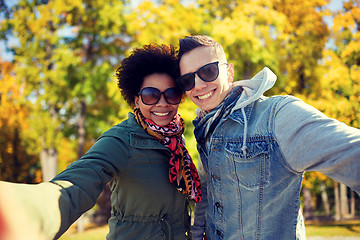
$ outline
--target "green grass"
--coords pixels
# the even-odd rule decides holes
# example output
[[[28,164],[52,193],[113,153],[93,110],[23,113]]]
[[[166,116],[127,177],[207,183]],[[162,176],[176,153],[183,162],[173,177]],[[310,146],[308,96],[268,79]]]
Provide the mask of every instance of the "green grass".
[[[360,221],[347,221],[345,222],[334,222],[322,223],[306,224],[306,235],[309,236],[321,236],[325,237],[338,236],[355,236],[359,237],[360,235]]]
[[[355,236],[360,237],[360,221],[350,221],[352,222],[336,223],[322,223],[306,224],[306,234],[308,237],[319,236],[327,237],[338,236]],[[100,227],[88,228],[82,233],[76,233],[76,229],[73,227],[68,230],[59,240],[104,240],[106,235],[108,232],[108,225]]]

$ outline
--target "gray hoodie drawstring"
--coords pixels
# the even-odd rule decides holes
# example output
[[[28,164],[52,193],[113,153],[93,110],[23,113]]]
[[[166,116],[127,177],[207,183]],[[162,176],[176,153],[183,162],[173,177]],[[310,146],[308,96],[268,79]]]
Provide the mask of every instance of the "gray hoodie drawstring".
[[[241,149],[243,153],[245,158],[246,158],[247,149],[248,149],[246,145],[247,131],[247,125],[248,125],[246,116],[244,108],[241,108],[241,110],[244,120],[244,132],[243,141],[243,145]]]

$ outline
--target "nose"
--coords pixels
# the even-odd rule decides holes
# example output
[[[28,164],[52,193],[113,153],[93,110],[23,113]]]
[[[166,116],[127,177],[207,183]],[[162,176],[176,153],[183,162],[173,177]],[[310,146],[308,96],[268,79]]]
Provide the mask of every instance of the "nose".
[[[168,104],[165,98],[165,97],[164,93],[162,93],[158,102],[157,105],[167,105]]]
[[[195,74],[195,84],[194,89],[201,89],[206,87],[207,85],[207,83],[205,81],[201,80],[197,74]]]

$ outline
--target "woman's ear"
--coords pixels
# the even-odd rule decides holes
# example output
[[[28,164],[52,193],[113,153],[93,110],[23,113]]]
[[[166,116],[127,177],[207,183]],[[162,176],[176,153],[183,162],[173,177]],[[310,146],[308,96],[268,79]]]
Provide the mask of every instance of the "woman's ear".
[[[139,104],[140,98],[139,96],[135,96],[134,98],[134,102],[136,107],[139,108]]]

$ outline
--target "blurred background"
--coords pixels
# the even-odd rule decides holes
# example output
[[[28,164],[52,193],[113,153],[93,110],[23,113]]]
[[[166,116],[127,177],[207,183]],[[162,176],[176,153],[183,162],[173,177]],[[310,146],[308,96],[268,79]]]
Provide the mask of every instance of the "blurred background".
[[[85,153],[104,131],[125,119],[130,109],[120,95],[114,76],[115,69],[132,49],[152,42],[178,45],[178,38],[198,33],[208,35],[223,45],[229,61],[234,64],[236,80],[250,78],[265,66],[269,67],[278,77],[277,83],[266,95],[292,94],[317,108],[327,115],[360,129],[360,0],[165,0],[161,1],[97,0],[0,0],[0,179],[13,182],[32,183],[47,181]],[[360,201],[358,195],[345,186],[334,181],[319,173],[311,172],[305,174],[301,198],[306,221],[360,219]],[[186,144],[196,164],[198,160],[192,122],[195,106],[187,99],[180,107],[180,113],[186,122]],[[106,223],[109,214],[108,189],[105,189],[91,215],[91,221],[100,224]]]

